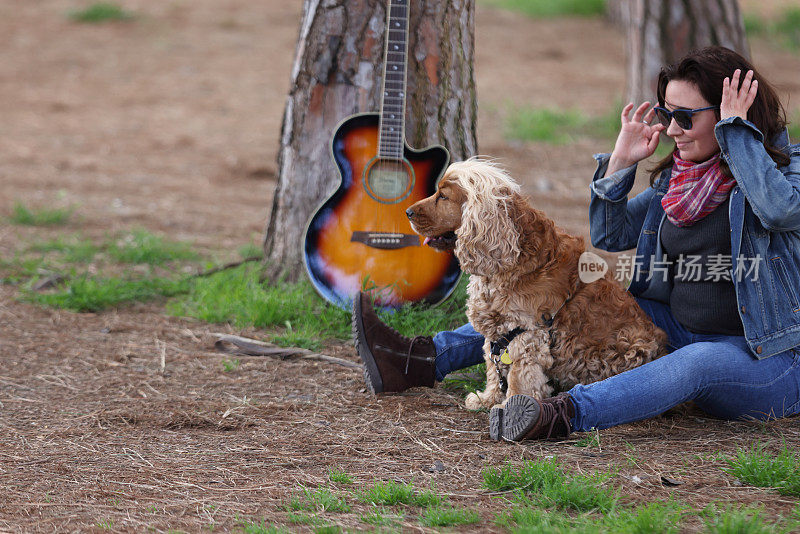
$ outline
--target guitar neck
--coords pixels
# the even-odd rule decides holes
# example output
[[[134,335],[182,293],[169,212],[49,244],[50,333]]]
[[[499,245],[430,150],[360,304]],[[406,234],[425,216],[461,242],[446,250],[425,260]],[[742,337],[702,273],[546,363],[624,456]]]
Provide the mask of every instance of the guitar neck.
[[[387,17],[386,46],[382,92],[379,138],[379,154],[381,158],[399,160],[403,158],[404,142],[405,105],[408,37],[409,0],[388,0]]]

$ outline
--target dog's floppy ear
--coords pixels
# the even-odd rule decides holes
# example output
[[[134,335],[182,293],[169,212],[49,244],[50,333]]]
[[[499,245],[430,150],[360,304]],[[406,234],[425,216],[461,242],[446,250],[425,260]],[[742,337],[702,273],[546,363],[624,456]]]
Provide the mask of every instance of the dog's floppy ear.
[[[517,264],[524,272],[528,272],[551,261],[557,252],[558,244],[558,237],[554,222],[542,212],[528,205],[521,197],[517,196],[514,200],[514,205],[510,213],[519,233],[519,240],[520,256]]]
[[[520,233],[514,221],[516,209],[514,200],[515,192],[499,189],[494,199],[480,198],[475,194],[468,194],[467,199],[462,206],[462,218],[461,225],[456,231],[457,236],[455,253],[461,264],[461,269],[470,274],[489,276],[506,271],[514,266],[520,254]]]

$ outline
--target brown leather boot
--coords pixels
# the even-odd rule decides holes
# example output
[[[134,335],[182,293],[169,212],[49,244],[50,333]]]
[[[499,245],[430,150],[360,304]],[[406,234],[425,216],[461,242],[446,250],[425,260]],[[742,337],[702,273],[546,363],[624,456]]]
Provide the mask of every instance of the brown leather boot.
[[[564,439],[572,432],[570,420],[575,414],[574,405],[570,397],[565,391],[556,396],[544,399],[540,401],[528,395],[515,395],[508,399],[503,408],[493,408],[490,413],[490,437],[495,440],[520,441],[524,439]]]
[[[412,387],[420,386],[433,387],[435,380],[435,348],[431,337],[425,336],[407,338],[382,322],[374,311],[369,295],[360,292],[354,299],[352,318],[353,337],[356,348],[365,368],[364,375],[366,384],[373,393],[401,392]]]

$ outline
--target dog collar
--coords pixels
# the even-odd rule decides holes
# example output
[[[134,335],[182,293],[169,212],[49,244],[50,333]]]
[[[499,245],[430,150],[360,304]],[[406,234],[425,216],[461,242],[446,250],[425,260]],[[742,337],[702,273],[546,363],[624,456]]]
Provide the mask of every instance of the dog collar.
[[[497,340],[491,343],[491,354],[494,356],[499,356],[506,350],[508,346],[517,336],[526,330],[522,328],[518,327],[513,330],[504,334]]]
[[[520,334],[527,330],[517,326],[517,328],[500,336],[496,341],[490,342],[491,353],[500,385],[502,393],[505,394],[508,388],[508,381],[506,376],[501,369],[501,363],[507,365],[513,363],[508,354],[507,348],[512,341]],[[555,317],[574,296],[577,292],[579,280],[576,280],[575,286],[566,299],[556,311],[552,314],[546,313],[542,314],[541,319],[542,323],[548,330],[548,335],[550,339],[550,348],[552,349],[554,341],[553,336],[553,325]]]

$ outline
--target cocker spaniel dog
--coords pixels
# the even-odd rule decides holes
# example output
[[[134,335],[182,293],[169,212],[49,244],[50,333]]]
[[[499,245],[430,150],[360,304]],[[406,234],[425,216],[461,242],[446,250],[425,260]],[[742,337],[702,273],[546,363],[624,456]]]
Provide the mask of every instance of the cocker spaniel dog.
[[[467,316],[474,328],[485,337],[484,353],[487,369],[486,389],[467,396],[466,405],[469,409],[490,408],[517,394],[526,394],[541,399],[579,383],[595,382],[650,361],[666,353],[667,335],[653,324],[631,295],[614,280],[610,269],[603,277],[589,283],[582,282],[579,273],[579,260],[585,249],[583,239],[566,234],[540,211],[531,207],[520,194],[520,187],[498,166],[487,161],[473,158],[449,166],[434,195],[416,203],[408,209],[407,214],[415,231],[425,237],[425,244],[444,250],[454,249],[463,271],[471,275],[468,287]]]

